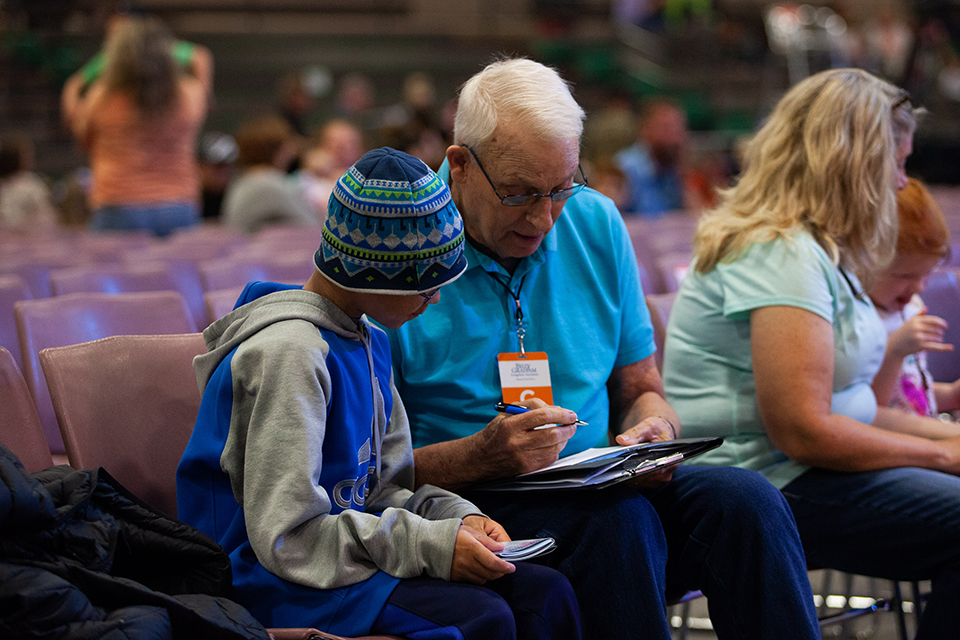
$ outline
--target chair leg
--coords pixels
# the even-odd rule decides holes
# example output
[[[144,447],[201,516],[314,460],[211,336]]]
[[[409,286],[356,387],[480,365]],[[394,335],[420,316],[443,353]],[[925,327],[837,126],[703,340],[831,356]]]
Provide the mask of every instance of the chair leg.
[[[900,640],[909,640],[908,638],[906,624],[906,615],[904,611],[902,594],[899,582],[897,581],[892,581],[893,590],[894,592],[893,605],[895,609],[898,625],[898,631]]]
[[[920,590],[920,586],[918,581],[913,581],[911,584],[911,588],[914,606],[915,623],[919,626],[919,622],[923,607],[923,596]]]
[[[689,632],[689,619],[691,606],[691,602],[689,600],[680,604],[680,612],[682,620],[679,632],[678,640],[687,640]]]

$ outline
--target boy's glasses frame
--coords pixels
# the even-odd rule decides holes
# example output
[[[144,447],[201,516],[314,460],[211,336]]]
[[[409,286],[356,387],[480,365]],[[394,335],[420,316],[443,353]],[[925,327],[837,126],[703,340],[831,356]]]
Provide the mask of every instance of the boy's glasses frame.
[[[428,301],[432,300],[434,296],[438,293],[440,287],[437,287],[427,292],[419,292],[418,295],[422,297],[424,300]]]

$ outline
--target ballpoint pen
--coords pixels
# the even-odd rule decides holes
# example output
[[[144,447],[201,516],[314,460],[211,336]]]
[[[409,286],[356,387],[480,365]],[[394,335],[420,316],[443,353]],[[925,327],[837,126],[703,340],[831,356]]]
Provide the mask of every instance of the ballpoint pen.
[[[525,413],[532,410],[530,409],[519,405],[500,402],[494,407],[497,411],[513,415]],[[536,427],[535,430],[539,429],[555,427],[556,426],[568,426],[566,425],[555,424],[551,425],[541,425],[540,427]],[[572,423],[569,424],[584,425],[588,425],[588,423],[579,419]]]

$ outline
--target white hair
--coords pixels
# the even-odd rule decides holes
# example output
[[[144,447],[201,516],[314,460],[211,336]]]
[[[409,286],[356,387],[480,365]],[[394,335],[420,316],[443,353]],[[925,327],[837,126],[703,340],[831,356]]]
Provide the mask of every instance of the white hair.
[[[454,127],[454,143],[468,145],[479,150],[488,142],[500,124],[506,122],[544,140],[551,142],[581,137],[585,113],[572,96],[570,85],[552,68],[526,58],[503,59],[492,63],[465,83],[460,92]]]

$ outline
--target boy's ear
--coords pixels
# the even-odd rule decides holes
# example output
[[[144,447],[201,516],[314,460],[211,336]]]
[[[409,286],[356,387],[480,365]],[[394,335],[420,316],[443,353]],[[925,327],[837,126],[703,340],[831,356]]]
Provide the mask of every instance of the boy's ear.
[[[469,152],[465,147],[458,145],[453,145],[447,148],[446,157],[449,164],[451,182],[463,182],[465,179],[465,169],[470,160],[469,156]]]

